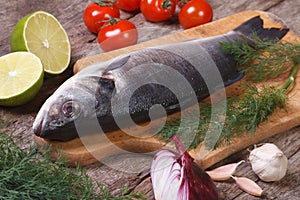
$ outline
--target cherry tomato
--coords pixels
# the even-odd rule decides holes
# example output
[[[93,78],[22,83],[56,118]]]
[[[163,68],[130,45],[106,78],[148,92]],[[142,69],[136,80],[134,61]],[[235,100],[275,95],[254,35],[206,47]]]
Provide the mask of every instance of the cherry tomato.
[[[101,48],[105,51],[109,51],[125,47],[136,44],[138,39],[138,33],[136,28],[134,24],[127,20],[111,18],[100,30],[98,34],[98,42]]]
[[[210,4],[203,0],[192,0],[182,7],[180,11],[178,16],[180,24],[186,29],[189,28],[203,24],[207,23],[212,21],[213,15],[213,11],[210,5]]]
[[[116,3],[117,1],[117,6],[121,9],[128,12],[132,12],[138,10],[140,6],[140,0],[117,0]]]
[[[142,13],[146,19],[152,22],[159,22],[164,21],[169,19],[173,16],[175,12],[176,4],[173,0],[141,0],[140,9]]]
[[[85,9],[83,17],[84,22],[86,26],[90,31],[94,33],[98,33],[98,32],[105,22],[104,21],[109,19],[109,16],[115,18],[119,18],[120,16],[120,12],[116,4],[110,3],[106,1],[106,3],[101,1],[96,1],[99,3],[93,3],[91,4]]]

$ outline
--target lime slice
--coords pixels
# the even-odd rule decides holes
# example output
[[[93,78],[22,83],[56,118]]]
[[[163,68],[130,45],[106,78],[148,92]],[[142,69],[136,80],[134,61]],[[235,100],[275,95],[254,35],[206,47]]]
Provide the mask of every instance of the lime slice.
[[[44,67],[45,72],[51,74],[59,74],[63,72],[68,66],[70,61],[71,53],[71,49],[69,39],[67,34],[64,29],[58,21],[54,16],[46,12],[42,11],[37,11],[26,16],[19,21],[15,27],[12,33],[11,38],[11,51],[28,51],[33,53],[38,56],[41,60]]]
[[[37,56],[32,53],[28,52],[14,52],[0,57],[0,106],[17,106],[22,105],[30,101],[37,93],[41,87],[43,83],[43,78],[44,72],[42,64],[40,60]]]

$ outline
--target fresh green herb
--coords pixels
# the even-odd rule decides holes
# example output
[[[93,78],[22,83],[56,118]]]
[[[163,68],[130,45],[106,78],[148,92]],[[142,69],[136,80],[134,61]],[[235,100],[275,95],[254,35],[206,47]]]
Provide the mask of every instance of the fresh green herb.
[[[67,168],[63,159],[57,162],[53,163],[50,158],[50,151],[46,152],[45,156],[41,157],[35,148],[31,148],[27,151],[19,147],[17,143],[12,140],[12,136],[2,132],[0,132],[0,199],[6,200],[19,199],[51,199],[55,200],[60,199],[81,199],[92,200],[97,199],[101,200],[105,199],[116,200],[145,199],[143,195],[134,193],[128,194],[127,187],[123,187],[121,196],[113,196],[103,187],[100,188],[100,193],[96,193],[96,189],[91,180],[82,168],[78,167],[75,169]]]
[[[263,41],[258,38],[254,36],[255,48],[246,43],[246,41],[240,44],[232,43],[221,43],[221,46],[224,52],[230,55],[232,55],[237,62],[250,80],[255,82],[259,82],[264,80],[268,78],[272,79],[276,77],[282,73],[291,69],[294,63],[300,63],[300,44],[295,43],[295,44],[288,42],[284,41],[280,41],[275,44],[275,41]]]
[[[212,116],[210,104],[200,104],[200,108],[199,127],[192,130],[196,135],[189,148],[196,148],[202,141],[210,149],[215,148],[215,135],[207,131],[211,123],[215,123],[212,132],[221,132],[217,145],[224,141],[229,143],[233,138],[242,134],[254,133],[259,124],[267,120],[268,118],[276,109],[284,107],[288,98],[287,94],[294,85],[296,74],[299,68],[300,60],[300,45],[287,42],[271,43],[255,39],[258,49],[255,49],[246,43],[239,44],[223,43],[221,44],[225,52],[233,55],[239,64],[242,65],[245,73],[253,81],[261,81],[270,78],[275,78],[284,71],[291,70],[290,75],[280,89],[269,85],[260,86],[260,90],[257,86],[250,82],[246,84],[242,97],[229,97],[226,101],[227,105],[226,116],[214,116],[214,119],[225,117],[225,123],[223,124],[218,124],[224,121],[217,122],[211,122]],[[167,122],[158,135],[164,140],[169,140],[173,135],[177,133],[180,122],[180,119],[175,119]],[[191,121],[186,127],[194,127],[195,121]],[[187,128],[187,131],[192,131]]]
[[[214,122],[214,132],[221,132],[219,142],[224,141],[230,143],[231,139],[236,136],[251,132],[251,133],[255,132],[257,126],[262,122],[266,121],[276,108],[283,108],[286,102],[287,98],[285,91],[286,90],[278,89],[272,86],[271,87],[263,86],[260,92],[255,85],[247,85],[243,97],[240,98],[236,97],[228,97],[227,102],[226,118],[224,124],[218,124],[224,121],[223,120]],[[205,134],[212,134],[207,132],[211,122],[211,105],[202,103],[200,106],[199,128],[191,131],[196,135],[189,148],[194,148],[198,146],[199,143],[204,141]],[[168,140],[177,133],[180,122],[180,119],[176,118],[176,119],[168,121],[159,134],[163,140]],[[215,147],[214,138],[210,139],[210,135],[206,135],[205,144],[209,149]],[[185,124],[189,127],[193,127],[196,122],[191,120],[190,124]],[[220,118],[225,116],[215,116],[214,119]],[[211,137],[215,137],[215,135],[211,135]],[[186,130],[190,133],[191,130]]]
[[[93,194],[93,188],[91,183],[86,176],[84,176],[82,171],[78,168],[73,172],[70,170],[62,170],[61,162],[58,164],[52,164],[47,158],[43,159],[39,159],[35,149],[31,148],[28,153],[20,148],[13,142],[11,137],[1,133],[0,140],[0,199],[73,199],[80,198],[89,199]]]
[[[250,132],[254,133],[258,125],[263,122],[267,120],[270,115],[278,108],[282,108],[286,105],[287,97],[285,90],[279,89],[273,86],[263,86],[260,91],[255,85],[248,85],[245,93],[242,98],[238,99],[228,106],[229,110],[227,114],[226,124],[222,133],[222,137],[225,141],[230,142],[232,137],[242,134]]]
[[[290,74],[290,75],[286,81],[281,88],[281,90],[282,90],[287,94],[293,87],[295,83],[295,79],[300,66],[300,61],[298,62],[298,61],[293,63],[295,63],[295,64]]]
[[[181,130],[180,134],[183,135],[189,134],[193,133],[194,137],[192,143],[190,144],[190,148],[196,148],[198,144],[204,140],[205,133],[207,130],[210,122],[211,116],[211,108],[210,104],[204,103],[200,103],[199,106],[200,104],[199,115],[200,113],[199,119],[200,121],[195,120],[194,117],[189,118],[189,112],[185,117],[185,122],[184,126],[185,128]],[[171,139],[174,135],[178,133],[180,124],[181,123],[181,119],[180,117],[176,117],[176,118],[166,121],[166,123],[162,128],[158,134],[159,136],[162,140],[167,141]],[[190,114],[194,116],[194,112]],[[198,123],[198,127],[196,127],[197,125]]]

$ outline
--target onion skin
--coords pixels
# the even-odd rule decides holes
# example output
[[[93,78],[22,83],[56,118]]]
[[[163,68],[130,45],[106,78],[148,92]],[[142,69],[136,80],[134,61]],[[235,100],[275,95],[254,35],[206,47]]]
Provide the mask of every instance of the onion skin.
[[[184,184],[188,184],[189,188],[189,193],[188,200],[197,200],[195,199],[204,200],[211,200],[218,199],[218,195],[216,186],[215,185],[209,175],[196,164],[191,157],[186,151],[181,157],[181,160],[187,160],[186,165],[184,168],[184,173],[185,177],[183,178],[184,180]]]
[[[151,179],[156,200],[213,200],[218,199],[218,194],[217,189],[215,185],[209,175],[203,170],[194,162],[192,157],[185,151],[183,146],[178,137],[173,140],[180,154],[170,150],[164,149],[158,152],[155,156],[151,166]]]

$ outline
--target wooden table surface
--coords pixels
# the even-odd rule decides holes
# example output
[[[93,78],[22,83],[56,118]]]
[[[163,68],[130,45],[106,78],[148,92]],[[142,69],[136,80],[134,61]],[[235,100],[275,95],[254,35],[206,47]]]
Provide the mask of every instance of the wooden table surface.
[[[83,23],[82,17],[84,9],[91,1],[74,0],[70,1],[57,0],[53,1],[39,0],[33,0],[27,1],[23,0],[5,1],[1,0],[0,21],[0,56],[10,52],[9,38],[12,30],[17,21],[27,14],[34,11],[41,10],[47,11],[57,17],[68,33],[71,42],[72,50],[72,57],[69,69],[60,76],[46,78],[45,82],[43,87],[35,99],[27,105],[15,108],[8,108],[0,107],[0,115],[2,121],[10,121],[2,130],[13,130],[16,137],[21,140],[25,148],[33,144],[33,134],[31,128],[35,115],[46,98],[65,80],[72,75],[72,67],[77,60],[86,56],[102,53],[96,41],[96,35],[89,32],[85,27]],[[262,199],[289,199],[293,200],[300,199],[300,139],[299,135],[300,131],[300,127],[296,127],[292,129],[269,138],[262,142],[270,142],[274,143],[285,153],[289,160],[287,175],[280,182],[272,183],[265,183],[259,180],[252,171],[248,161],[241,165],[236,175],[247,177],[255,181],[263,188],[265,193]],[[149,176],[149,164],[152,159],[146,156],[140,156],[139,159],[124,155],[116,157],[110,161],[112,166],[122,166],[124,169],[135,168],[137,173],[128,173],[116,170],[100,163],[94,164],[86,167],[88,174],[96,181],[108,187],[113,194],[118,194],[122,185],[128,183],[129,189],[145,193],[149,199],[154,199]],[[300,1],[296,0],[254,0],[250,1],[244,0],[226,0],[222,1],[208,0],[212,5],[214,12],[214,20],[246,10],[260,10],[270,12],[282,18],[286,23],[290,29],[300,36],[300,28],[299,24],[300,18]],[[143,17],[140,13],[131,14],[122,12],[121,17],[126,18],[133,22],[139,28],[149,28],[149,32],[143,32],[140,36],[140,41],[144,41],[174,32],[182,30],[177,21],[176,17],[168,22],[155,24],[145,21]],[[216,183],[219,190],[221,199],[261,199],[249,195],[238,189],[236,185],[231,181]],[[216,166],[227,163],[247,159],[248,153],[247,148],[233,155],[217,164]]]

